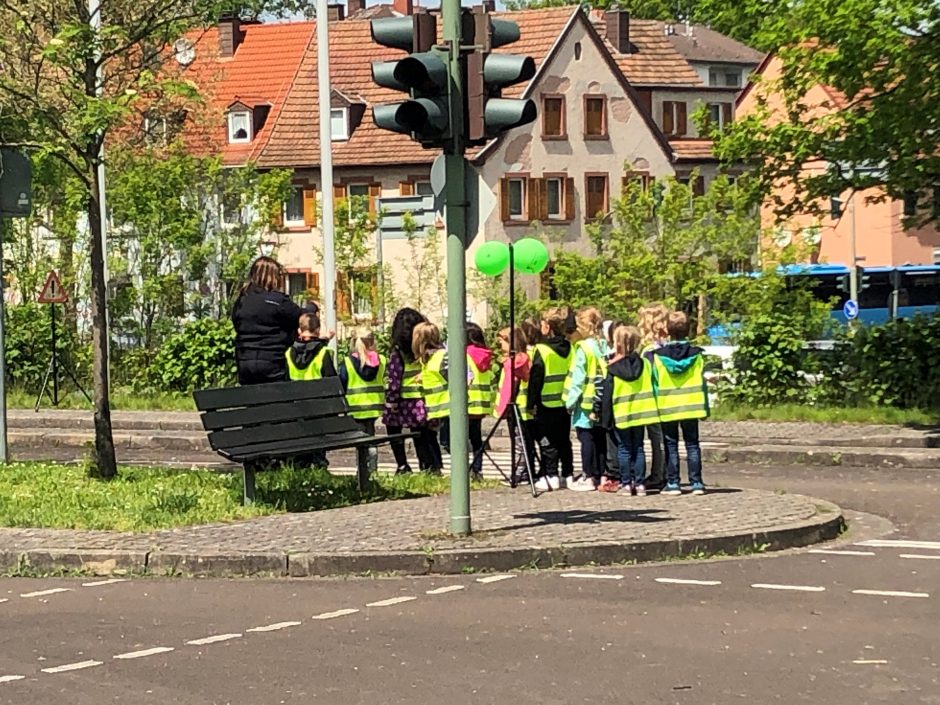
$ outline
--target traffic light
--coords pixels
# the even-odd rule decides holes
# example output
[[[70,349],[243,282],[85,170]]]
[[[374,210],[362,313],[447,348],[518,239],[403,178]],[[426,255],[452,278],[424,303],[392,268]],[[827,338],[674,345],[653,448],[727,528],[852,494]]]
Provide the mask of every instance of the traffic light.
[[[868,288],[871,284],[870,275],[866,274],[864,268],[860,265],[856,265],[856,278],[858,291],[862,291]]]
[[[833,220],[838,220],[841,218],[843,210],[843,202],[841,198],[834,196],[830,198],[830,215]]]
[[[396,61],[372,62],[372,80],[380,86],[410,93],[411,100],[373,106],[373,120],[379,128],[410,135],[425,147],[440,147],[449,136],[449,85],[448,56],[446,51],[433,49],[436,42],[436,17],[428,13],[416,11],[412,16],[376,19],[370,22],[372,39],[382,45],[411,52],[409,56]]]
[[[517,41],[520,37],[520,28],[515,22],[493,18],[481,8],[475,8],[471,11],[464,10],[462,27],[464,42],[475,47],[466,57],[466,144],[471,145],[483,145],[489,140],[513,128],[533,122],[537,114],[535,102],[530,99],[508,99],[500,97],[502,89],[531,79],[536,73],[535,62],[531,57],[507,54],[494,54],[492,50]]]

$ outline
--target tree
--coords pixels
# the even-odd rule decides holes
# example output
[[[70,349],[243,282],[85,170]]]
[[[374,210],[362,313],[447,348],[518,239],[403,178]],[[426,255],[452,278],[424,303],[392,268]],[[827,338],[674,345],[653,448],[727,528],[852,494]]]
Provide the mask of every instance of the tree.
[[[378,293],[374,284],[378,267],[371,255],[372,238],[377,226],[376,216],[370,210],[368,196],[354,196],[335,200],[334,219],[334,257],[338,299],[343,298],[348,302],[349,316],[355,315],[355,303],[357,299],[368,299],[371,303],[371,311],[376,314]],[[314,254],[323,263],[323,251],[314,245]],[[334,273],[325,272],[325,276],[330,276]]]
[[[102,239],[100,166],[103,162],[103,145],[121,126],[141,93],[193,93],[191,86],[157,78],[169,46],[190,26],[218,13],[218,3],[211,0],[102,0],[100,11],[92,15],[86,2],[58,0],[0,0],[0,26],[5,27],[0,40],[0,115],[17,114],[38,154],[55,156],[72,172],[80,189],[89,228],[94,395],[95,450],[94,473],[106,479],[117,475],[111,421],[107,356],[109,341],[106,308],[105,254]]]
[[[772,202],[777,217],[783,221],[798,213],[822,214],[831,196],[880,186],[880,198],[906,199],[910,205],[918,204],[911,223],[922,225],[940,219],[940,71],[940,3],[915,0],[803,0],[786,6],[776,6],[761,28],[763,45],[780,47],[781,78],[755,85],[756,109],[717,136],[716,154],[729,163],[745,161],[754,165],[758,194]],[[781,184],[796,195],[781,197]],[[822,93],[826,96],[821,102],[809,96]],[[775,99],[782,103],[782,108],[774,109]]]

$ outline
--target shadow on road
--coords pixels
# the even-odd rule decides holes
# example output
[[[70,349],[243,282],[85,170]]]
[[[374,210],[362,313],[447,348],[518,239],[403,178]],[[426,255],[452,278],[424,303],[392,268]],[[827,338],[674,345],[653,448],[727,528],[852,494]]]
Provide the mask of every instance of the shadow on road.
[[[675,520],[670,517],[653,516],[667,512],[661,509],[622,509],[602,511],[574,510],[565,510],[534,512],[514,515],[514,518],[522,520],[533,520],[529,523],[523,523],[513,526],[505,527],[505,531],[552,524],[592,524],[620,522],[652,523]]]

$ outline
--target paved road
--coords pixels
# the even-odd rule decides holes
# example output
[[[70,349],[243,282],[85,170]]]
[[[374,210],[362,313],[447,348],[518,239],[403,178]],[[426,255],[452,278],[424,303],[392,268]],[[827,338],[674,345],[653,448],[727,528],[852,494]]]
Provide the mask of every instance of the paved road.
[[[900,530],[882,539],[859,533],[841,545],[781,555],[623,567],[596,571],[522,573],[514,576],[461,576],[448,578],[275,581],[4,579],[0,587],[0,702],[18,705],[128,703],[140,704],[423,703],[650,703],[702,705],[708,703],[940,703],[940,482],[911,471],[806,470],[801,468],[742,468],[735,476],[713,473],[710,482],[812,494],[892,520]]]

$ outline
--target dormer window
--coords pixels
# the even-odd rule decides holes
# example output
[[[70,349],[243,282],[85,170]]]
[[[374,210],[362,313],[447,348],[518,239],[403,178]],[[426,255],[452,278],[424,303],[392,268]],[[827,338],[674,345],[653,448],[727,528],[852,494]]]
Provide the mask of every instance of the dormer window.
[[[252,124],[251,113],[246,110],[231,111],[228,115],[228,138],[229,143],[249,143],[252,138]]]
[[[331,128],[331,137],[332,141],[345,141],[349,139],[349,122],[348,118],[349,112],[348,108],[332,108],[330,112]]]

